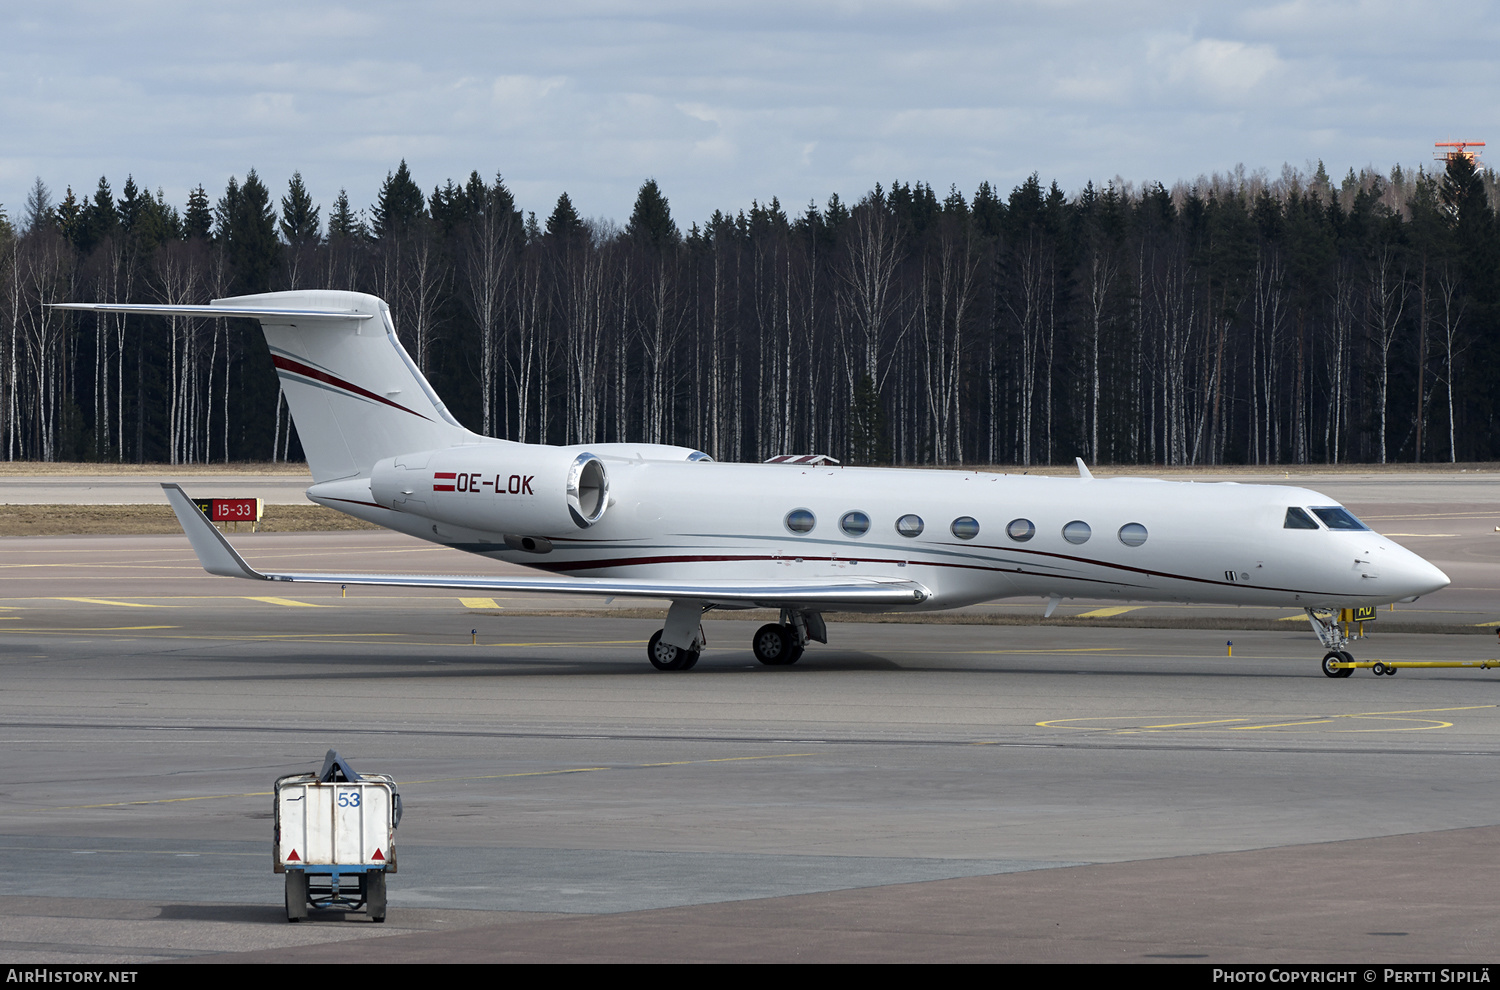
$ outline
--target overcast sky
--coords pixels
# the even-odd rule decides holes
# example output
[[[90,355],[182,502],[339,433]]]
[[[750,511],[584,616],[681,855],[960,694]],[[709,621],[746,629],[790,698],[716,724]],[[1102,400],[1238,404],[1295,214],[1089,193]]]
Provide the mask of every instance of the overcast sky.
[[[1492,3],[1295,2],[1240,6],[1223,3],[1038,0],[1031,2],[628,2],[359,2],[50,2],[0,4],[0,204],[16,220],[36,175],[60,198],[67,186],[90,194],[102,173],[118,191],[128,174],[180,207],[200,181],[216,200],[229,177],[255,168],[279,198],[296,168],[326,212],[341,186],[363,207],[403,157],[424,190],[477,169],[488,178],[501,172],[522,207],[545,217],[565,190],[583,215],[625,220],[642,181],[657,178],[681,226],[777,196],[792,211],[836,193],[852,201],[879,182],[922,181],[971,194],[982,179],[1007,191],[1033,171],[1073,193],[1088,180],[1176,181],[1237,166],[1271,171],[1323,159],[1331,173],[1429,162],[1436,139],[1500,140],[1500,6]]]

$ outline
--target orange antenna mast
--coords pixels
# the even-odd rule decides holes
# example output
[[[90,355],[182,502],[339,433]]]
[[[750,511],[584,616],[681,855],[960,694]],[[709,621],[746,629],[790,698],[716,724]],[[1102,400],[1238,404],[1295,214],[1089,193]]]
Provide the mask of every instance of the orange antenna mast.
[[[1480,164],[1478,152],[1469,149],[1485,147],[1485,142],[1479,141],[1452,141],[1448,142],[1435,142],[1435,149],[1452,149],[1447,151],[1440,151],[1434,156],[1435,160],[1447,162],[1461,157],[1466,158],[1474,163],[1476,167]]]

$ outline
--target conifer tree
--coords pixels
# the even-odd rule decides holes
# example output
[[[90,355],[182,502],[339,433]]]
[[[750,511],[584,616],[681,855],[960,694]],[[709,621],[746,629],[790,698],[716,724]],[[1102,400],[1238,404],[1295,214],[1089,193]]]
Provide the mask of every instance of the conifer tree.
[[[626,226],[626,232],[633,240],[659,250],[675,248],[681,240],[680,231],[672,219],[668,202],[654,179],[649,179],[641,186],[630,218]]]
[[[362,238],[368,234],[362,217],[352,209],[346,190],[342,188],[330,212],[328,234],[330,240],[348,240]]]
[[[378,240],[385,240],[407,233],[420,220],[425,217],[426,199],[412,178],[406,162],[403,158],[394,174],[389,173],[379,193],[377,202],[372,209],[373,233]]]
[[[230,262],[239,291],[251,293],[269,291],[272,272],[276,269],[280,254],[280,244],[277,237],[277,220],[269,192],[252,168],[241,187],[232,176],[216,211],[219,238],[226,243]]]
[[[132,235],[140,218],[143,198],[133,179],[133,175],[128,175],[127,180],[123,187],[121,196],[116,205],[116,211],[120,227],[127,236]]]
[[[55,214],[59,230],[65,238],[77,248],[83,220],[84,205],[80,203],[70,185],[63,200],[56,206]]]
[[[106,177],[101,176],[93,198],[84,207],[80,235],[76,243],[82,253],[88,254],[99,241],[115,233],[118,223],[112,191]]]
[[[585,226],[573,205],[567,193],[563,192],[559,197],[552,213],[546,221],[546,234],[560,240],[568,240],[583,234]]]
[[[38,230],[53,225],[56,219],[51,204],[50,191],[39,175],[27,197],[24,221],[26,230]]]
[[[182,222],[182,237],[189,239],[196,238],[208,240],[213,228],[213,216],[206,191],[201,184],[190,192],[185,213]]]
[[[320,236],[320,207],[314,204],[303,182],[300,171],[296,171],[289,182],[288,193],[281,200],[282,213],[279,226],[283,239],[291,246],[298,248],[317,244]]]

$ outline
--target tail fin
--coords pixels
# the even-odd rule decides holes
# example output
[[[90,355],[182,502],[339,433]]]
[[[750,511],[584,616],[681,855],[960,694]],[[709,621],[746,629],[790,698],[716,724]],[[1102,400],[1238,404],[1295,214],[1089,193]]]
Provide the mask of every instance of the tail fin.
[[[336,290],[310,290],[262,294],[214,300],[212,306],[239,309],[265,307],[274,311],[258,315],[315,482],[367,475],[378,460],[398,454],[443,448],[478,438],[453,418],[397,339],[387,303],[372,295]],[[279,316],[274,310],[316,312],[320,315]]]
[[[377,461],[399,454],[437,449],[482,439],[455,421],[398,340],[386,302],[369,294],[331,290],[301,290],[216,299],[208,306],[77,303],[55,304],[55,308],[201,317],[250,317],[260,321],[315,482],[366,476]]]

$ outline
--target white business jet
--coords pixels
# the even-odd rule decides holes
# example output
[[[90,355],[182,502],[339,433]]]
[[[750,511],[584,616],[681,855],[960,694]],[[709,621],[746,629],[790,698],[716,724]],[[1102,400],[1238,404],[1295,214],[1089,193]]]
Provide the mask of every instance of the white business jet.
[[[690,448],[647,444],[533,445],[477,435],[455,421],[399,342],[387,303],[368,294],[318,289],[217,299],[207,306],[63,304],[63,308],[162,315],[254,318],[262,326],[312,473],[310,500],[401,533],[551,574],[525,578],[367,574],[263,573],[249,566],[176,484],[162,486],[203,566],[213,574],[265,581],[400,586],[486,592],[545,592],[669,600],[664,627],[649,639],[648,658],[658,670],[690,670],[703,650],[702,614],[712,609],[776,608],[781,618],[756,630],[751,649],[763,665],[795,664],[810,641],[828,642],[823,613],[932,611],[1030,595],[1047,600],[1046,615],[1066,598],[1273,606],[1305,609],[1326,651],[1322,670],[1332,678],[1353,673],[1336,610],[1408,600],[1444,588],[1450,581],[1437,567],[1376,533],[1323,494],[1295,487],[1092,478],[1080,459],[1077,479],[957,471],[720,463]]]

